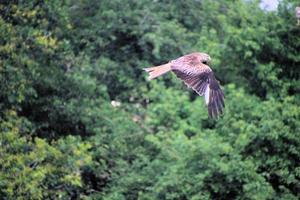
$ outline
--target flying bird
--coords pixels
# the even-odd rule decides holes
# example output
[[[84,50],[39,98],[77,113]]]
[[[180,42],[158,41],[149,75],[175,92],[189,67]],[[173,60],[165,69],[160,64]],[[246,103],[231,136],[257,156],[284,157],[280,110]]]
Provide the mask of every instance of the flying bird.
[[[295,8],[296,14],[295,12],[297,20],[297,24],[299,27],[300,23],[300,7],[296,7],[296,10]]]
[[[156,67],[144,68],[145,71],[149,73],[148,79],[151,80],[156,78],[166,73],[171,71],[175,73],[177,77],[181,79],[188,87],[193,89],[199,96],[204,96],[206,104],[208,108],[208,113],[209,117],[214,118],[218,118],[222,114],[225,107],[224,100],[224,94],[220,86],[218,81],[216,79],[212,70],[208,65],[210,63],[211,59],[209,55],[205,53],[196,52],[194,53],[188,54],[171,61],[166,64],[161,65]]]

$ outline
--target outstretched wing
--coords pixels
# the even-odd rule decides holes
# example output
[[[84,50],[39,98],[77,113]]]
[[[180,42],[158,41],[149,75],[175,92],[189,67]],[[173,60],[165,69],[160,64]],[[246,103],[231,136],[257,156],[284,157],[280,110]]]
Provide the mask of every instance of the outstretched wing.
[[[216,80],[212,71],[208,66],[202,63],[197,63],[189,59],[185,59],[184,57],[178,59],[171,62],[171,70],[175,73],[177,77],[184,81],[186,85],[196,91],[198,95],[202,96],[205,95],[205,101],[208,108],[208,113],[211,118],[218,118],[218,116],[222,114],[225,106],[224,101],[224,94],[217,80]]]
[[[178,59],[171,62],[171,67],[172,71],[176,74],[177,77],[184,81],[184,83],[195,91],[201,96],[203,96],[205,92],[205,90],[209,82],[209,74],[213,71],[206,65],[198,62],[191,56],[188,57],[184,56],[185,57],[178,58]]]
[[[205,100],[208,107],[208,113],[211,118],[217,118],[222,114],[225,107],[225,105],[224,101],[225,97],[223,92],[218,82],[215,78],[212,72],[209,76],[209,83],[207,88],[205,91]]]

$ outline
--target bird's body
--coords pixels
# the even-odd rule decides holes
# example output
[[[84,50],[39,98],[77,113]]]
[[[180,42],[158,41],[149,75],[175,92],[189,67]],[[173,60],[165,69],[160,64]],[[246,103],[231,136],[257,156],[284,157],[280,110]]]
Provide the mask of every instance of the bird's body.
[[[156,78],[170,71],[174,72],[178,78],[184,81],[186,85],[196,91],[198,95],[203,96],[204,94],[206,104],[208,108],[209,117],[216,118],[221,114],[222,114],[225,106],[224,103],[224,96],[223,92],[220,87],[218,82],[215,78],[213,72],[207,64],[212,60],[208,54],[197,52],[194,53],[188,54],[171,61],[168,63],[157,67],[145,68],[145,71],[149,72],[149,80]]]

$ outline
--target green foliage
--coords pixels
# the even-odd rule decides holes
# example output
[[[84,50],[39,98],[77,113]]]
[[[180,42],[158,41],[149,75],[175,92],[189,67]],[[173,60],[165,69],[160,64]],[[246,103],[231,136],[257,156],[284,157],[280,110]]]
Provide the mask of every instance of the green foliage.
[[[276,11],[268,12],[259,8],[259,1],[227,1],[189,0],[185,1],[115,0],[18,1],[14,0],[0,2],[0,183],[0,196],[4,199],[256,199],[300,199],[300,109],[300,81],[299,28],[294,17],[295,1],[281,1]],[[205,105],[202,98],[190,91],[171,73],[147,83],[142,68],[163,63],[192,51],[208,52],[213,59],[212,67],[226,94],[226,108],[224,116],[217,121],[208,119]]]
[[[77,137],[71,136],[55,141],[50,144],[45,139],[30,137],[30,135],[22,136],[21,129],[26,129],[29,124],[25,119],[17,118],[15,111],[8,111],[3,119],[1,119],[1,152],[0,150],[1,157],[0,161],[1,171],[0,175],[1,179],[1,194],[2,198],[14,199],[20,197],[27,199],[41,199],[49,197],[63,198],[78,193],[82,187],[81,172],[83,167],[91,164],[92,158],[90,151],[91,144],[83,141]]]

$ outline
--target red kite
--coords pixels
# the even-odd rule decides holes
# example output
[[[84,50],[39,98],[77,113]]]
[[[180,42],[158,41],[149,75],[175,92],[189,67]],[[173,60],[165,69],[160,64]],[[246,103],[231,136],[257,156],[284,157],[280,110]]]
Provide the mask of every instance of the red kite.
[[[295,15],[296,13],[297,23],[298,27],[300,24],[300,7],[296,7],[296,8],[295,12],[296,11]]]
[[[154,67],[143,69],[150,74],[149,75],[148,79],[151,80],[160,76],[170,71],[174,72],[178,78],[184,81],[184,82],[188,87],[193,89],[198,95],[203,96],[204,94],[206,104],[208,108],[208,113],[211,118],[218,118],[218,116],[222,114],[225,106],[224,101],[224,94],[220,87],[219,83],[216,79],[212,70],[208,65],[211,60],[209,54],[196,52],[194,53],[188,54],[171,61],[166,64]]]

